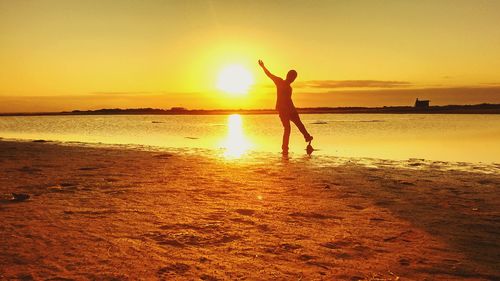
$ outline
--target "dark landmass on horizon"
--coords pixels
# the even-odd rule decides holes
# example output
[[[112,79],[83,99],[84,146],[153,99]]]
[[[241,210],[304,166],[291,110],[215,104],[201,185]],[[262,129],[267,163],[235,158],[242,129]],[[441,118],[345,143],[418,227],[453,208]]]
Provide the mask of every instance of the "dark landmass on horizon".
[[[412,106],[395,106],[373,107],[326,107],[304,108],[296,108],[300,114],[336,114],[357,113],[370,114],[368,113],[387,114],[500,114],[500,104],[493,104],[483,103],[485,104],[467,105],[457,105],[431,106],[427,108],[416,108]],[[169,109],[140,108],[124,109],[117,108],[111,109],[87,110],[83,111],[79,110],[56,112],[9,113],[0,113],[0,116],[34,116],[57,115],[214,115],[239,114],[274,114],[277,112],[272,109],[216,109],[212,110],[196,109],[188,109],[180,107],[173,107]]]

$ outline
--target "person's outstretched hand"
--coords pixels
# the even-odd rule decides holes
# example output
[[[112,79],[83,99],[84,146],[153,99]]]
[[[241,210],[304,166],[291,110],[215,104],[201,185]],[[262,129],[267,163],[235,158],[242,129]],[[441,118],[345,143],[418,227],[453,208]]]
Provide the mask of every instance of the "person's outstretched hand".
[[[258,63],[261,67],[264,67],[264,62],[261,60],[259,60]]]

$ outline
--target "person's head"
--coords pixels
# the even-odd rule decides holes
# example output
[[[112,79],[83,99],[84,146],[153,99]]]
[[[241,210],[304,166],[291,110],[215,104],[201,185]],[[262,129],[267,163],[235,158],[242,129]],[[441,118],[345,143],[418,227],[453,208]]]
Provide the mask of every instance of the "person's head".
[[[297,72],[295,70],[291,70],[287,73],[286,80],[287,82],[291,83],[295,80],[297,76]]]

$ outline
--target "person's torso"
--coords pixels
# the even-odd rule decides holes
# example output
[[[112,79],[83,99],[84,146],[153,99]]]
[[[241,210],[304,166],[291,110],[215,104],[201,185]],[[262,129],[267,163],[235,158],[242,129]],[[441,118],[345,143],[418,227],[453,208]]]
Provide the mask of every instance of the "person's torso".
[[[276,82],[277,91],[276,110],[281,111],[290,111],[295,109],[291,96],[292,96],[292,88],[288,82],[284,80],[280,79],[280,80],[277,84]]]

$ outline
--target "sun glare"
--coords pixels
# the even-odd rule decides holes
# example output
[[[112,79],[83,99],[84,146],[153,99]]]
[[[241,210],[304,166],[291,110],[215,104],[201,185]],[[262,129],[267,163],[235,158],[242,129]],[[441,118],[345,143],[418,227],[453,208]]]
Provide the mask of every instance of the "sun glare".
[[[225,148],[224,156],[228,159],[239,158],[250,148],[250,143],[247,139],[244,133],[243,126],[242,117],[238,114],[228,115],[228,134],[222,146]]]
[[[220,90],[230,94],[242,95],[248,93],[249,88],[253,85],[254,81],[251,73],[241,65],[230,65],[221,70],[219,73],[216,86]]]

